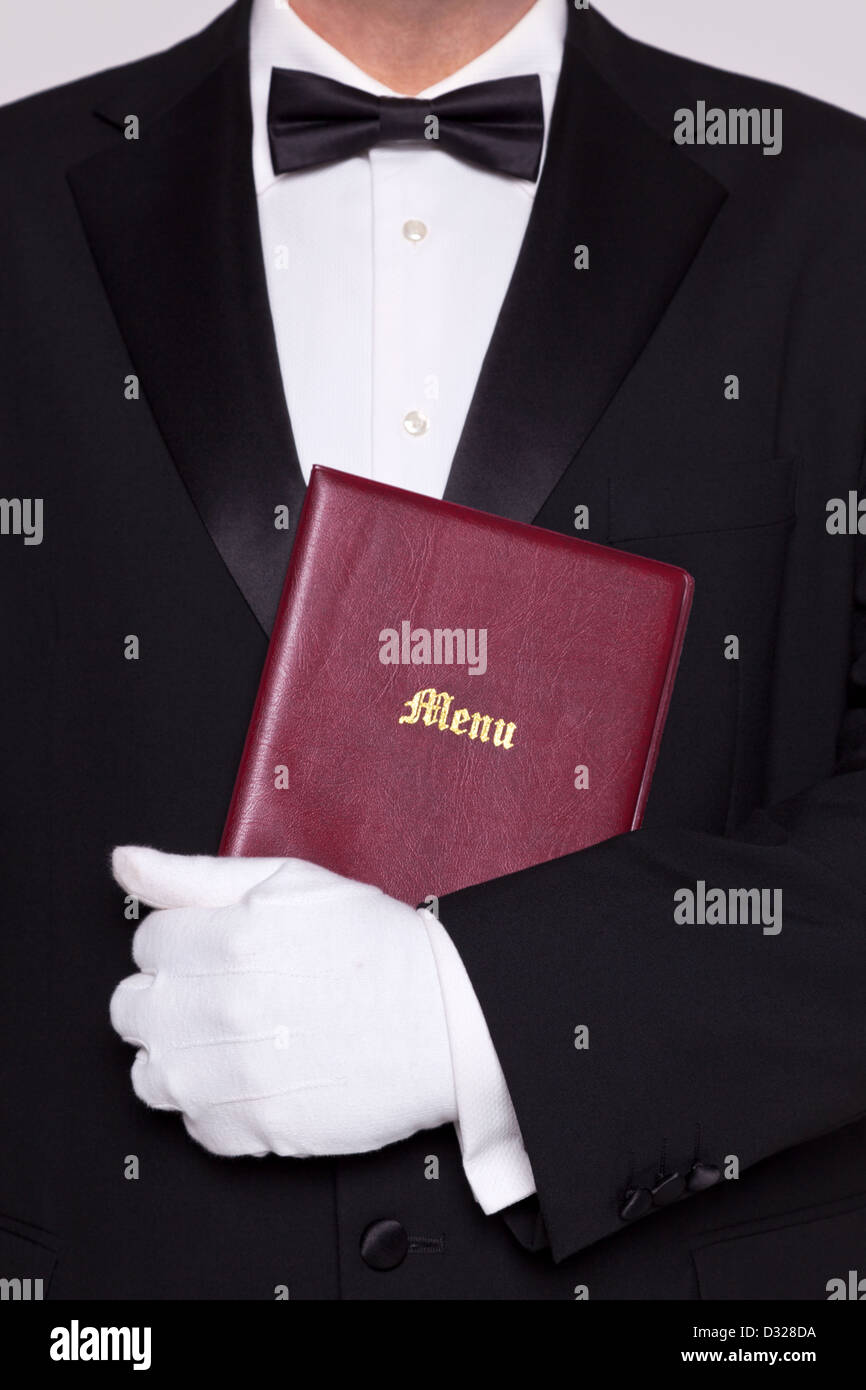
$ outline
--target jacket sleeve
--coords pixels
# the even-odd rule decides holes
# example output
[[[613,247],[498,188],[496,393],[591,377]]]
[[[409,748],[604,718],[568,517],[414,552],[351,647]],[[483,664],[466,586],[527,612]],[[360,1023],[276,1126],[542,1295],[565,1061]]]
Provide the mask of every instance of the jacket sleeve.
[[[740,1172],[764,1158],[845,1125],[866,1114],[866,568],[863,542],[858,538],[851,677],[834,775],[783,803],[760,809],[729,838],[681,829],[642,829],[546,864],[441,898],[441,914],[477,992],[514,1104],[538,1192],[505,1214],[514,1234],[530,1249],[549,1243],[554,1259],[562,1260],[641,1217],[677,1199],[700,1200],[700,1190],[724,1178],[725,1166],[735,1157]],[[701,925],[676,922],[674,893],[701,880],[709,887],[782,890],[781,931],[755,923]]]

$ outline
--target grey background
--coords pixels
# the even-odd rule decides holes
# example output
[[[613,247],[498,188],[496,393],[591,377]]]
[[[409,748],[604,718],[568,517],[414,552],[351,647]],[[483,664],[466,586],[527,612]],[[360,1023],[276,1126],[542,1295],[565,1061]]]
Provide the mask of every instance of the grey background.
[[[725,68],[771,79],[866,115],[866,0],[694,0],[601,0],[598,8],[624,31],[660,47]],[[0,0],[0,104],[28,94],[158,50],[199,29],[226,7],[226,0]]]

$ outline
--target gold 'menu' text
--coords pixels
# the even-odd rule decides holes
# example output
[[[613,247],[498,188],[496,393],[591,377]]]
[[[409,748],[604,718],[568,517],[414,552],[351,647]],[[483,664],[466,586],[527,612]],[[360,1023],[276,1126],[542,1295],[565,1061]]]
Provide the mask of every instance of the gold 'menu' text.
[[[422,720],[427,727],[435,725],[441,730],[484,743],[491,741],[490,734],[493,729],[493,746],[509,749],[513,747],[513,738],[517,724],[477,713],[471,714],[465,707],[451,712],[454,697],[446,692],[438,692],[433,687],[417,691],[412,699],[403,702],[410,712],[398,718],[399,723],[414,724]]]

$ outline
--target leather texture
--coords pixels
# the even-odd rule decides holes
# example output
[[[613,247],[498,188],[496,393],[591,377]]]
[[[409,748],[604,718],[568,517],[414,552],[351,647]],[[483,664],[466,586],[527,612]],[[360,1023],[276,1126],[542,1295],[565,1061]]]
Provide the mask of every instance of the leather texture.
[[[313,473],[229,812],[221,853],[250,856],[288,855],[308,859],[413,903],[560,857],[640,825],[693,595],[691,579],[682,569],[318,467]],[[401,638],[403,621],[410,631],[475,630],[466,654],[477,657],[478,629],[487,629],[486,671],[466,664],[382,664],[380,634],[389,629]],[[453,696],[446,721],[402,723],[417,692],[428,688]],[[516,724],[511,747],[498,746],[464,719],[456,733],[449,724],[460,709]],[[576,768],[587,768],[588,786],[576,788]],[[443,642],[441,656],[460,656],[460,648]]]

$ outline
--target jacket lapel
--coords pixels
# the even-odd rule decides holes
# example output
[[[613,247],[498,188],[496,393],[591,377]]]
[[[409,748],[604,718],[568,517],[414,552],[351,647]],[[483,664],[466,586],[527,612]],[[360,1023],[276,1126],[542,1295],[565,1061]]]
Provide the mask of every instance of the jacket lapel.
[[[252,174],[247,38],[249,0],[244,0],[201,36],[160,59],[159,76],[182,92],[168,109],[148,119],[145,109],[138,140],[127,140],[120,129],[113,143],[69,172],[69,180],[100,275],[148,403],[203,522],[252,611],[267,632],[272,624],[304,490],[281,380],[268,301]],[[124,113],[140,111],[155,101],[153,92],[118,91],[97,114],[122,128]],[[289,507],[291,530],[275,528],[275,507]],[[185,53],[190,75],[176,57]]]
[[[639,356],[698,251],[727,193],[722,186],[640,118],[610,87],[584,52],[585,37],[600,20],[596,14],[572,11],[564,59],[552,117],[547,154],[527,232],[484,364],[448,481],[445,498],[527,522],[534,519]],[[575,246],[588,247],[589,269],[575,269]]]
[[[109,145],[69,171],[69,180],[102,281],[153,415],[210,536],[263,629],[270,631],[305,489],[285,402],[267,294],[252,173],[248,67],[249,0],[242,0],[201,35],[138,70],[138,90],[123,86],[123,71],[97,114],[114,125]],[[602,77],[585,49],[596,15],[572,11],[545,164],[524,243],[496,326],[450,474],[445,498],[529,522],[534,519],[642,351],[699,249],[726,194],[721,185],[645,123]],[[139,140],[124,139],[124,115],[143,112]],[[574,246],[589,247],[590,269],[574,269]],[[290,529],[274,527],[275,507],[289,507]]]

